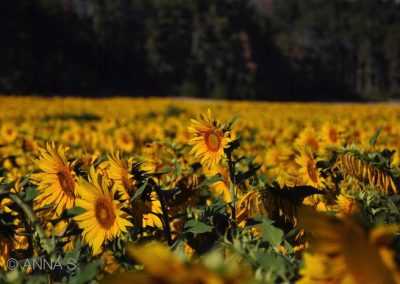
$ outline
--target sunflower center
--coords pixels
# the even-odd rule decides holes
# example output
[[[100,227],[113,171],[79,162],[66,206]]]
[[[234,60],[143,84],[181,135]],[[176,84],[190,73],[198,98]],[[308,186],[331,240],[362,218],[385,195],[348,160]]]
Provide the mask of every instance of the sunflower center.
[[[310,146],[313,149],[317,151],[319,147],[318,142],[315,138],[311,137],[308,140],[307,138],[307,142],[306,144]]]
[[[105,229],[110,229],[114,224],[114,222],[116,218],[113,206],[111,202],[103,198],[99,198],[96,202],[95,207],[95,215],[97,220],[101,226]]]
[[[64,193],[70,198],[75,198],[75,184],[72,176],[68,169],[64,169],[64,170],[60,172],[57,174],[60,185]]]
[[[318,179],[317,178],[316,170],[315,172],[313,161],[308,161],[307,164],[307,171],[309,176],[314,183],[317,183]]]
[[[338,140],[338,136],[336,130],[334,129],[330,129],[329,132],[329,136],[332,142],[336,142]]]
[[[209,133],[208,135],[207,133],[205,138],[206,144],[209,150],[213,151],[217,151],[220,147],[220,141],[219,136],[214,133]]]
[[[129,144],[131,142],[128,136],[124,134],[123,133],[120,137],[122,142],[125,144]]]

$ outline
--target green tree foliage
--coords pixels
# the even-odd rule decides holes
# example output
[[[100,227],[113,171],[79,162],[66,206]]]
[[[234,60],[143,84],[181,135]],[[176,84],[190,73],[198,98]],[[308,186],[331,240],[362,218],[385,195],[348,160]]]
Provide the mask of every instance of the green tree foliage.
[[[104,94],[205,96],[215,98],[290,100],[338,100],[355,99],[357,94],[369,98],[395,97],[400,95],[400,6],[396,1],[348,0],[331,1],[309,0],[299,1],[255,0],[213,0],[195,1],[173,0],[87,0],[83,1],[61,0],[1,0],[0,5],[0,60],[0,93],[28,93],[98,95]]]

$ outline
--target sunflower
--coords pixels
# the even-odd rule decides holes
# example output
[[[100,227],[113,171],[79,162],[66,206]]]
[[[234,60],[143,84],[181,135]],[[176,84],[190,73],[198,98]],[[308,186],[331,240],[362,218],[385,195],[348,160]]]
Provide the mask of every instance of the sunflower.
[[[5,141],[8,144],[10,144],[14,142],[17,137],[18,134],[16,130],[16,126],[8,123],[5,123],[1,126],[0,131],[0,136],[4,142]]]
[[[296,163],[300,166],[298,172],[302,181],[305,185],[309,185],[319,189],[322,189],[324,180],[320,174],[320,170],[317,166],[317,161],[314,157],[313,153],[311,151],[309,147],[305,147],[300,149],[300,155],[295,158]]]
[[[121,210],[124,204],[114,199],[115,192],[114,187],[110,190],[104,177],[99,180],[99,176],[95,171],[94,167],[91,167],[89,175],[89,182],[81,178],[79,180],[77,190],[81,198],[76,199],[76,205],[86,210],[86,212],[75,217],[74,218],[80,228],[83,229],[83,236],[86,242],[91,246],[94,256],[101,252],[101,248],[104,242],[120,236],[122,232],[127,232],[127,227],[132,226],[131,222],[127,220],[127,214]]]
[[[305,229],[308,236],[308,251],[314,255],[305,254],[305,263],[304,268],[299,272],[303,277],[299,283],[400,283],[400,276],[397,270],[394,255],[391,247],[399,228],[391,226],[383,225],[367,230],[360,221],[355,218],[348,217],[341,219],[326,214],[320,213],[309,207],[302,207],[299,213],[300,226]]]
[[[35,199],[36,206],[41,207],[52,204],[54,209],[50,210],[55,214],[56,217],[60,216],[63,210],[73,208],[76,196],[76,189],[75,174],[73,170],[73,163],[69,162],[66,156],[67,148],[65,148],[61,145],[57,148],[54,143],[47,145],[46,149],[40,148],[40,154],[37,163],[38,167],[42,170],[42,173],[33,174],[31,178],[34,183],[38,183],[37,189],[41,192]]]
[[[305,264],[299,273],[302,277],[297,283],[303,284],[320,283],[356,283],[355,279],[349,274],[346,268],[345,260],[341,257],[336,257],[334,258],[319,254],[313,254],[306,252],[303,258]]]
[[[108,158],[110,165],[108,169],[108,177],[114,181],[116,186],[116,189],[120,192],[122,200],[128,200],[130,195],[134,192],[135,181],[131,173],[132,169],[133,158],[126,159],[122,158],[120,153],[118,150],[116,153],[108,156]]]
[[[320,134],[321,142],[321,147],[324,149],[331,148],[329,147],[334,148],[334,147],[339,148],[344,144],[345,140],[344,131],[342,127],[338,126],[328,123],[327,123],[322,126]]]
[[[122,128],[118,129],[114,132],[115,142],[118,147],[124,151],[129,152],[131,152],[134,148],[135,144],[134,143],[134,139],[132,133],[126,128]]]
[[[347,194],[342,193],[338,195],[337,200],[337,204],[333,207],[335,208],[337,212],[336,216],[341,217],[349,216],[354,214],[354,213],[358,211],[357,203],[355,198]]]
[[[131,258],[135,259],[135,263],[142,264],[144,269],[134,273],[128,272],[111,275],[106,278],[104,282],[109,283],[195,283],[230,283],[234,284],[241,283],[248,283],[251,274],[250,269],[247,265],[243,265],[239,266],[232,262],[228,265],[221,267],[225,273],[219,273],[212,271],[202,263],[197,262],[192,265],[187,265],[187,263],[173,254],[170,249],[159,243],[153,242],[144,246],[132,245],[127,245],[127,253]]]
[[[200,120],[191,119],[191,125],[188,130],[194,137],[190,140],[189,140],[188,144],[193,146],[193,147],[190,153],[194,153],[195,157],[201,157],[201,164],[209,168],[216,166],[220,162],[221,158],[225,156],[224,149],[228,147],[228,143],[232,140],[228,137],[229,131],[224,130],[224,125],[220,121],[216,121],[212,116],[211,110],[209,108],[207,112],[208,113],[200,115]]]
[[[124,272],[125,270],[115,257],[112,251],[108,250],[106,250],[102,255],[101,257],[103,261],[103,271],[109,274],[112,274]]]
[[[295,146],[299,146],[303,147],[305,145],[310,148],[315,152],[317,152],[320,148],[320,143],[317,137],[318,136],[314,128],[310,127],[306,127],[299,135],[295,140],[294,143]]]
[[[162,228],[162,223],[160,217],[157,216],[161,214],[162,214],[161,205],[160,201],[158,200],[157,195],[154,191],[150,195],[150,201],[145,201],[145,203],[144,203],[148,209],[148,213],[144,213],[143,216],[143,225],[142,223],[143,228],[148,227],[146,226],[153,227]]]
[[[397,187],[395,182],[389,169],[382,168],[375,165],[370,161],[363,159],[361,156],[351,152],[345,152],[339,156],[335,165],[335,168],[337,168],[343,172],[346,179],[350,176],[355,178],[365,184],[368,184],[372,186],[381,190],[383,194],[387,195],[390,193],[397,193]]]

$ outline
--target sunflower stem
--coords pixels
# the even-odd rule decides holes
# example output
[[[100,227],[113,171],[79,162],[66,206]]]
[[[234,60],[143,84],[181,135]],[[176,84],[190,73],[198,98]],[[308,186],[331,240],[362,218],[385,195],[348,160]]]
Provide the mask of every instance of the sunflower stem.
[[[162,193],[162,190],[160,186],[156,184],[155,189],[155,190],[159,198],[161,206],[163,218],[163,225],[164,229],[165,237],[169,246],[173,245],[172,244],[172,241],[170,225],[169,219],[167,206],[166,201]]]
[[[228,151],[227,156],[227,162],[229,171],[230,179],[230,192],[231,202],[230,202],[232,217],[232,223],[234,229],[236,226],[236,209],[235,204],[236,198],[234,190],[235,178],[235,165],[233,161],[232,160],[232,156],[230,151]]]
[[[9,196],[11,200],[13,200],[24,212],[35,227],[36,232],[37,232],[40,239],[40,242],[43,247],[49,255],[51,255],[54,249],[54,248],[50,241],[46,238],[45,233],[43,229],[37,221],[36,217],[34,213],[28,205],[21,199],[19,195],[11,193]]]

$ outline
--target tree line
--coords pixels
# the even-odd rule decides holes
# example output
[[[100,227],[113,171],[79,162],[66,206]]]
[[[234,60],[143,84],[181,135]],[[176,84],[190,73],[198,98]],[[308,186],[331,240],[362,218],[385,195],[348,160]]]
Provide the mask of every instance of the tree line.
[[[400,7],[396,1],[360,0],[356,1],[342,0],[332,1],[310,0],[257,0],[206,0],[198,1],[176,0],[1,0],[0,7],[0,93],[44,94],[48,95],[59,94],[90,96],[113,95],[128,95],[183,96],[240,99],[291,100],[344,100],[396,98],[400,96]]]

